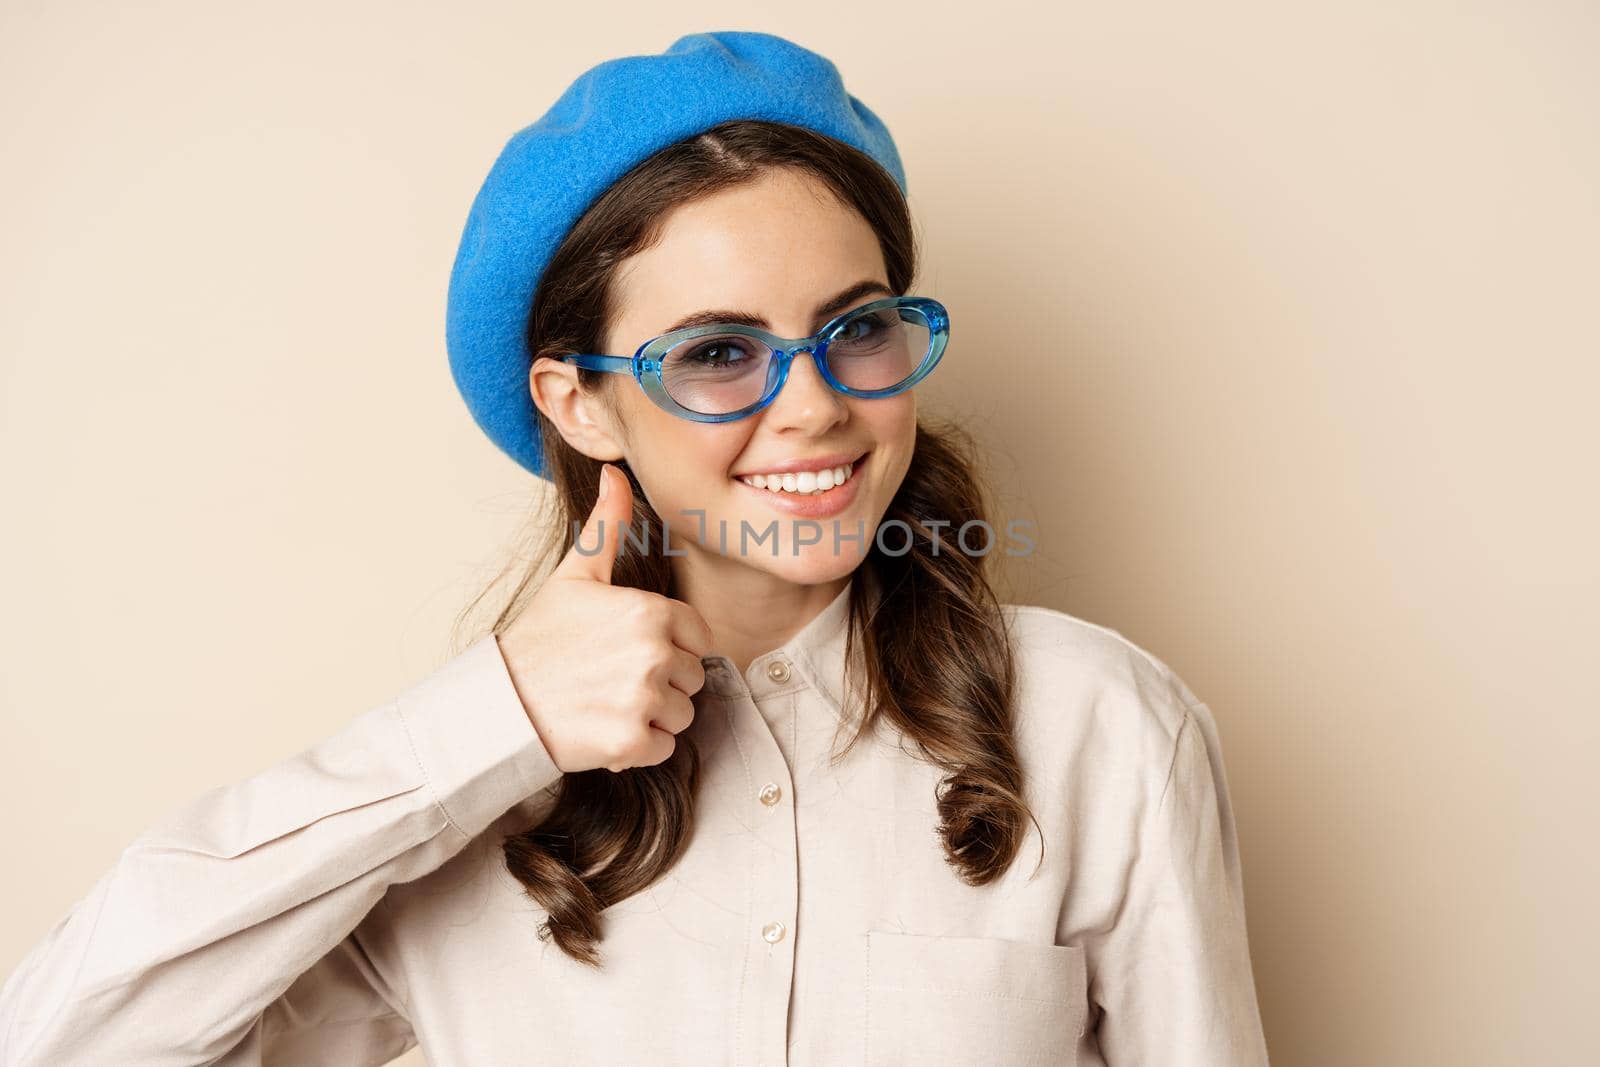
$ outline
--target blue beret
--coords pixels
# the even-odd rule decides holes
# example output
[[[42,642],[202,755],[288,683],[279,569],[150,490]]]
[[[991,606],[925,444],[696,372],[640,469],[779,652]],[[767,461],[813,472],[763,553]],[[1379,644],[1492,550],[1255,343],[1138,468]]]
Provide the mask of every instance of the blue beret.
[[[449,280],[446,336],[452,376],[477,424],[501,450],[534,475],[545,476],[536,410],[528,391],[527,323],[538,282],[555,249],[588,207],[624,174],[658,150],[730,119],[757,119],[804,126],[864,151],[882,165],[905,191],[906,181],[899,154],[884,123],[845,88],[833,62],[782,37],[758,32],[719,32],[684,35],[660,55],[626,56],[605,61],[584,72],[537,121],[512,135],[495,161],[471,206]]]

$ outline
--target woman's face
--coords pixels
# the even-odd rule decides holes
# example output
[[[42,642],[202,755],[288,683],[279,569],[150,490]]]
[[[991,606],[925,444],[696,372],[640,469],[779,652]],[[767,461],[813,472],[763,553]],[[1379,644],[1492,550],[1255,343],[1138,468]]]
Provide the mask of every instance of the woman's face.
[[[850,398],[829,388],[808,353],[795,356],[783,389],[767,407],[747,418],[719,424],[697,423],[661,410],[624,376],[607,375],[621,425],[611,424],[615,441],[658,514],[671,528],[673,546],[686,552],[673,566],[751,568],[797,584],[819,584],[850,574],[870,550],[880,520],[905,476],[912,457],[916,420],[914,391],[879,399]],[[660,242],[622,262],[616,277],[614,316],[605,352],[630,355],[646,340],[675,328],[685,317],[707,310],[743,312],[766,321],[752,323],[787,339],[809,337],[836,314],[892,294],[877,236],[857,211],[838,202],[824,185],[797,171],[781,170],[674,210],[665,218]],[[752,487],[741,476],[852,464],[846,482],[815,497]]]

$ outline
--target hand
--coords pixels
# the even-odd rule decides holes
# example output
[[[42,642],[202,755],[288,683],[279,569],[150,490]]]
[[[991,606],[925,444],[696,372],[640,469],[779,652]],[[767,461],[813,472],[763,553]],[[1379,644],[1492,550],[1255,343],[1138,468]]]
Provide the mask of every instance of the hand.
[[[568,774],[601,767],[614,771],[664,762],[675,750],[676,736],[693,722],[692,697],[706,681],[701,657],[710,653],[713,634],[701,614],[688,604],[655,593],[609,584],[622,535],[631,518],[633,501],[629,479],[609,464],[602,464],[598,500],[579,539],[498,641],[517,691],[539,737],[559,769]],[[600,551],[592,549],[604,530]]]

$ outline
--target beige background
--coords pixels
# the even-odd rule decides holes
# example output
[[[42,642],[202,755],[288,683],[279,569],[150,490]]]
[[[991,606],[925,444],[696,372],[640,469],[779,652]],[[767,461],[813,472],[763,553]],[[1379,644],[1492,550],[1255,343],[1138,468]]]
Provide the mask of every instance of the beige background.
[[[1036,520],[1040,551],[1011,569],[1007,599],[1050,605],[1117,628],[1172,664],[1217,712],[1237,808],[1259,992],[1274,1063],[1292,1065],[1597,1063],[1595,688],[1600,511],[1595,500],[1600,16],[1590,2],[1419,2],[881,6],[816,2],[757,17],[745,3],[552,12],[548,5],[6,3],[0,9],[0,355],[5,533],[0,782],[7,856],[0,964],[7,973],[147,822],[207,787],[239,779],[316,741],[441,661],[452,615],[510,544],[535,485],[479,435],[450,384],[442,342],[446,277],[469,202],[499,147],[590,64],[712,29],[769,29],[828,54],[897,135],[927,255],[921,288],[950,306],[956,338],[924,401],[980,426],[1006,516]]]

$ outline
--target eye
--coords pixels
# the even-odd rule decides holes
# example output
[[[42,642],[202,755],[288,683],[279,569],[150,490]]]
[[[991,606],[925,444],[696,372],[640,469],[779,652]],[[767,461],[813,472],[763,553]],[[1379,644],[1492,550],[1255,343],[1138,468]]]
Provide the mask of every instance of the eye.
[[[690,366],[713,369],[727,368],[741,365],[756,357],[745,346],[725,338],[688,346],[681,353],[674,353],[671,362]]]
[[[846,327],[845,336],[858,338],[889,329],[894,323],[897,317],[893,311],[881,310],[875,312],[861,315],[849,322]]]
[[[885,310],[859,315],[846,321],[830,342],[831,347],[842,354],[869,350],[888,338],[897,317],[893,311]]]
[[[729,344],[704,344],[689,355],[692,361],[709,366],[722,366],[748,359],[751,355],[740,347]]]

